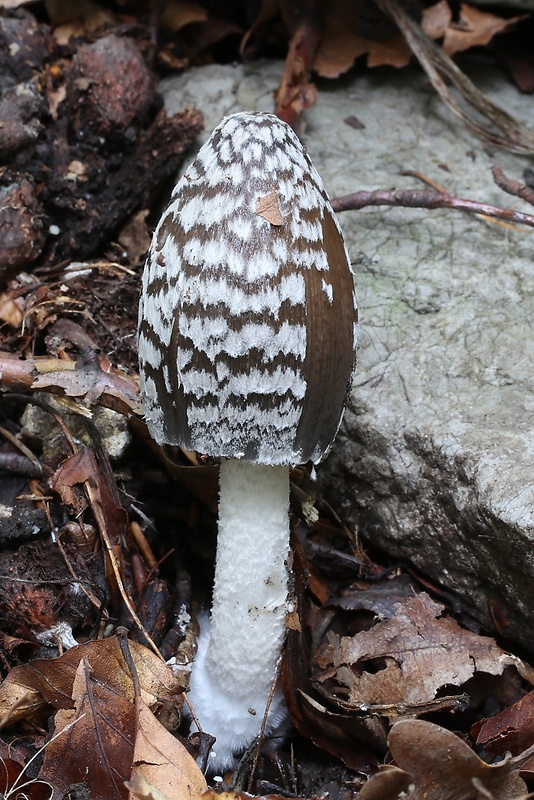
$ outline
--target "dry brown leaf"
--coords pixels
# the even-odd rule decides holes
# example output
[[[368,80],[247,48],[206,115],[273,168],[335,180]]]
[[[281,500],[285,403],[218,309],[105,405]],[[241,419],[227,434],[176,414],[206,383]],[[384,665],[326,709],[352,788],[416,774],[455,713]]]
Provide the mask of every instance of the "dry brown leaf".
[[[98,365],[88,364],[77,364],[73,375],[72,370],[52,372],[39,376],[33,381],[32,388],[37,389],[62,388],[67,396],[84,398],[87,403],[92,404],[98,402],[103,395],[115,397],[128,406],[131,411],[138,414],[142,413],[142,408],[138,394],[137,387],[129,377],[123,376],[116,372],[104,372]]]
[[[495,765],[489,765],[482,761],[467,744],[453,733],[435,724],[420,720],[401,720],[394,725],[388,739],[390,751],[398,766],[379,772],[368,781],[360,792],[359,800],[398,800],[402,797],[412,800],[474,800],[491,797],[495,800],[517,800],[526,790],[526,785],[519,775],[519,765],[515,760],[503,761]]]
[[[39,777],[54,786],[57,798],[62,797],[72,783],[86,782],[92,800],[118,800],[129,795],[124,783],[136,774],[146,779],[154,791],[170,793],[171,799],[198,800],[208,785],[194,760],[179,741],[170,734],[154,716],[141,697],[152,703],[166,698],[173,700],[178,687],[170,669],[146,648],[133,642],[128,645],[140,684],[141,698],[136,697],[134,682],[122,655],[118,640],[114,638],[74,647],[60,659],[35,661],[13,670],[0,689],[14,690],[20,686],[11,676],[33,683],[40,697],[60,709],[55,718],[55,736],[47,745],[44,762]],[[147,794],[157,800],[161,795]]]
[[[46,9],[52,23],[55,27],[54,35],[59,44],[63,45],[68,43],[71,38],[79,36],[84,36],[92,33],[105,24],[116,23],[117,19],[113,13],[92,0],[78,0],[75,4],[67,0],[45,0]]]
[[[337,0],[329,4],[325,16],[323,31],[317,52],[314,59],[313,68],[323,77],[336,78],[350,69],[358,57],[368,54],[368,66],[387,65],[397,67],[406,66],[410,61],[412,54],[403,37],[398,33],[384,39],[374,40],[363,34],[361,27],[360,15],[361,11],[357,4],[349,3],[344,0]]]
[[[367,64],[370,68],[385,65],[401,68],[411,61],[412,52],[401,33],[395,33],[385,36],[379,34],[373,39],[373,25],[369,26],[369,36],[364,28],[361,5],[343,0],[332,0],[325,13],[323,33],[313,64],[314,68],[321,76],[335,78],[350,69],[357,58],[367,54]],[[421,27],[433,39],[444,39],[443,49],[450,55],[475,46],[486,45],[495,35],[511,26],[524,17],[505,19],[462,3],[458,22],[452,22],[452,13],[447,0],[441,0],[423,11]]]
[[[42,389],[59,394],[63,393],[68,396],[84,398],[88,402],[96,402],[125,414],[143,415],[143,408],[139,398],[139,387],[137,379],[117,370],[106,371],[93,363],[86,365],[56,358],[38,357],[31,359],[21,359],[15,354],[0,352],[0,371],[3,388],[13,391],[25,391],[29,389]]]
[[[368,54],[367,63],[368,67],[389,66],[400,68],[408,65],[411,59],[412,54],[403,37],[401,34],[396,34],[381,42],[374,42],[368,39]]]
[[[126,785],[130,792],[131,797],[137,798],[137,800],[172,800],[168,796],[152,786],[142,777],[136,773],[131,780],[126,782]]]
[[[124,695],[92,676],[92,671],[87,659],[81,658],[76,672],[72,690],[74,709],[59,710],[55,719],[55,734],[46,747],[44,760],[39,775],[40,779],[49,781],[53,786],[56,797],[62,797],[71,786],[82,782],[87,786],[91,800],[126,800],[129,794],[124,782],[130,778],[134,748],[135,726],[135,707]]]
[[[22,311],[10,291],[0,294],[0,320],[6,322],[14,328],[18,328],[22,323],[24,316]]]
[[[35,780],[30,778],[27,773],[24,764],[11,758],[3,753],[0,759],[0,796],[4,800],[50,800],[52,787],[47,783]]]
[[[98,9],[92,13],[58,26],[54,30],[54,36],[59,45],[66,45],[72,38],[90,35],[106,24],[112,24],[116,23],[116,18],[110,11],[103,9]]]
[[[458,22],[451,22],[446,29],[442,46],[444,50],[449,56],[476,46],[483,46],[489,43],[495,35],[509,28],[525,17],[525,15],[504,19],[489,12],[480,10],[469,5],[461,3]]]
[[[92,670],[93,677],[133,703],[135,695],[132,679],[116,637],[86,643],[72,648],[57,659],[37,659],[29,663],[14,667],[0,686],[0,719],[6,716],[10,724],[31,715],[48,704],[58,709],[72,708],[72,686],[80,661],[86,659]],[[171,669],[147,648],[134,642],[129,642],[129,648],[139,677],[143,702],[150,706],[161,700],[175,700],[178,693],[182,691],[183,686],[173,674]]]
[[[422,19],[421,26],[426,33],[433,39],[438,39],[443,37],[451,22],[452,18],[452,12],[449,3],[445,0],[441,0],[428,8],[424,9]]]
[[[151,239],[146,220],[148,213],[148,209],[142,209],[132,216],[121,229],[118,236],[118,240],[121,245],[127,251],[130,262],[142,261],[146,255],[150,245]]]
[[[507,666],[516,666],[516,660],[505,653],[491,638],[477,635],[463,628],[452,618],[440,616],[445,609],[423,592],[411,598],[405,598],[393,604],[394,617],[377,622],[372,628],[341,639],[331,632],[319,650],[316,662],[327,677],[335,670],[337,680],[349,691],[349,698],[345,706],[368,709],[373,706],[408,705],[414,714],[417,706],[426,706],[434,701],[439,690],[449,686],[461,688],[477,671],[499,676]]]
[[[349,767],[354,770],[364,769],[377,761],[376,752],[386,751],[387,731],[387,723],[376,715],[372,717],[366,717],[334,712],[300,689],[296,702],[289,702],[292,721],[302,735],[314,742],[319,747],[340,759]]]
[[[195,22],[205,22],[208,18],[208,14],[206,9],[191,0],[168,0],[165,5],[161,17],[161,23],[174,34],[186,25]]]
[[[313,68],[321,77],[336,78],[350,69],[356,59],[368,53],[373,43],[358,34],[350,28],[338,27],[329,17],[327,26],[314,60]],[[405,59],[401,65],[405,65],[409,62],[410,54],[405,47]]]
[[[400,720],[392,729],[389,738],[389,744],[392,755],[400,768],[411,773],[416,785],[416,796],[430,800],[455,800],[465,795],[474,778],[478,778],[484,787],[492,793],[496,800],[510,800],[526,790],[525,782],[520,778],[515,766],[505,761],[493,766],[486,764],[457,736],[444,728],[422,720]]]
[[[315,16],[312,12],[310,15],[304,14],[293,33],[285,63],[284,73],[276,97],[275,113],[278,117],[289,124],[298,134],[302,133],[304,125],[301,115],[305,109],[314,105],[316,101],[317,93],[316,86],[309,80],[314,55],[320,35]],[[311,4],[309,10],[313,11]]]
[[[180,798],[180,800],[198,800],[207,787],[206,781],[195,761],[183,745],[162,726],[144,703],[140,702],[138,706],[136,734],[132,772],[133,780],[137,777],[145,779],[152,791],[156,791],[155,798],[164,796],[163,792],[171,798]]]
[[[487,143],[517,153],[531,155],[534,151],[534,132],[521,122],[510,115],[486,97],[459,68],[446,52],[434,42],[398,0],[374,0],[380,9],[392,18],[402,32],[412,51],[427,74],[433,86],[446,104],[463,122],[466,127]]]
[[[283,223],[283,218],[281,214],[276,191],[273,190],[263,197],[259,197],[256,201],[256,205],[255,210],[257,215],[263,218],[274,226],[281,226]]]
[[[0,729],[9,727],[21,719],[31,718],[45,707],[46,703],[43,698],[40,692],[17,683],[16,679],[11,681],[10,677],[15,670],[13,670],[0,686]]]
[[[362,788],[357,800],[401,800],[401,798],[411,798],[410,791],[412,785],[412,776],[408,773],[394,766],[387,765],[383,765],[377,773],[370,778]]]
[[[514,704],[495,716],[476,723],[471,732],[479,746],[488,752],[503,755],[507,752],[517,755],[531,745],[534,740],[534,691],[531,691]],[[523,764],[523,769],[530,772],[534,772],[534,756]]]

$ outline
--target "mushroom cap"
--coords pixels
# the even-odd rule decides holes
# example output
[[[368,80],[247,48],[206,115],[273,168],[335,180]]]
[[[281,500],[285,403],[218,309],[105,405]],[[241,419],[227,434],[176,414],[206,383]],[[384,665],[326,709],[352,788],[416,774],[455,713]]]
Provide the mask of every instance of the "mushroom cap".
[[[157,443],[175,444],[210,456],[233,458],[261,464],[295,464],[321,460],[330,448],[341,421],[355,362],[357,315],[352,272],[342,235],[320,178],[296,135],[289,126],[271,114],[237,113],[221,121],[177,185],[155,231],[143,277],[138,343],[142,391],[148,427]]]

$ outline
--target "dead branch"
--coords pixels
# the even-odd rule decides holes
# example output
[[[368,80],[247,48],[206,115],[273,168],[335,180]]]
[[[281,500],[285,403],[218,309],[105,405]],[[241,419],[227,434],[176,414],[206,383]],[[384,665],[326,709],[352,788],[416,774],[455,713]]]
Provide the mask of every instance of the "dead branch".
[[[521,224],[534,227],[534,216],[523,212],[457,197],[450,194],[432,190],[416,190],[412,189],[398,190],[393,188],[388,190],[362,191],[331,200],[332,206],[336,212],[360,209],[369,206],[390,206],[414,208],[421,208],[429,210],[448,208],[469,213],[479,214],[513,223]]]
[[[503,169],[498,164],[492,165],[492,172],[495,183],[504,191],[511,195],[519,197],[531,205],[534,205],[534,189],[520,182],[508,178],[504,173]]]

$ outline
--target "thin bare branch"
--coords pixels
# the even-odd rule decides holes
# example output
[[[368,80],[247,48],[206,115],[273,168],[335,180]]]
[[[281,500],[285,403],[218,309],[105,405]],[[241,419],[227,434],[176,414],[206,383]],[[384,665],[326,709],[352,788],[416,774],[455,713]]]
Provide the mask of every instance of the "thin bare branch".
[[[362,191],[334,199],[330,202],[336,212],[360,209],[369,206],[390,206],[427,209],[431,210],[443,208],[448,208],[468,213],[479,214],[513,223],[521,224],[534,227],[534,215],[462,198],[434,190],[418,190],[408,189],[400,190],[393,188],[388,190]]]
[[[492,172],[495,183],[504,191],[511,195],[519,197],[531,205],[534,205],[534,189],[520,182],[508,178],[504,173],[503,169],[498,164],[492,165]]]

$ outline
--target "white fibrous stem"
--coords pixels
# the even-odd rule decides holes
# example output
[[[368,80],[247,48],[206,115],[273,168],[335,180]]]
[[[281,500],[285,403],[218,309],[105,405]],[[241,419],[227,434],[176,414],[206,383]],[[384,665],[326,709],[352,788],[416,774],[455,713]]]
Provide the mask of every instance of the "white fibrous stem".
[[[189,698],[203,730],[216,737],[209,770],[221,770],[232,765],[236,754],[246,749],[259,734],[276,672],[284,638],[288,575],[287,561],[289,548],[289,468],[284,466],[263,466],[225,459],[221,464],[220,478],[219,525],[214,591],[211,618],[202,622],[197,655],[193,666]],[[267,731],[275,729],[285,717],[282,695],[277,690],[269,713]]]

